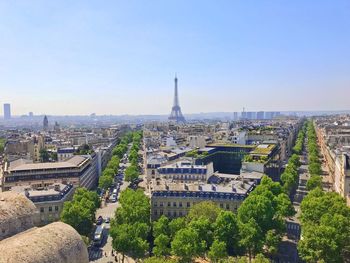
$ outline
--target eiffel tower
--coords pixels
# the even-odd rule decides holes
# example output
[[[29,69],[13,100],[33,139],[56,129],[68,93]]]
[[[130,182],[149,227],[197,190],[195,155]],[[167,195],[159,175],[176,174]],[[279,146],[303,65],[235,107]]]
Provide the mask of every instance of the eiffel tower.
[[[175,76],[175,88],[174,101],[171,113],[168,119],[171,121],[174,121],[178,123],[181,122],[185,122],[185,119],[183,115],[182,114],[181,109],[179,103],[178,93],[178,89],[177,85],[178,81],[176,74]]]

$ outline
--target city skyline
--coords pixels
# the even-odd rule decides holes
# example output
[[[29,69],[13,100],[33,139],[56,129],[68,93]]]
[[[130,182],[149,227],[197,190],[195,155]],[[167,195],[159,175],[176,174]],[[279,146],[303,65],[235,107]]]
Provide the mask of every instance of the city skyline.
[[[350,3],[346,1],[334,1],[330,3],[323,1],[297,1],[282,4],[278,2],[259,2],[253,3],[224,1],[217,4],[200,1],[153,2],[145,4],[140,2],[106,2],[103,6],[92,2],[78,1],[73,4],[69,2],[51,3],[40,1],[30,2],[0,2],[0,31],[4,37],[0,44],[0,75],[1,104],[10,103],[12,115],[33,114],[66,115],[87,115],[91,113],[120,115],[169,114],[173,99],[173,76],[178,72],[181,108],[184,114],[207,112],[230,112],[241,111],[243,107],[250,111],[286,111],[349,110],[348,98],[350,83]]]

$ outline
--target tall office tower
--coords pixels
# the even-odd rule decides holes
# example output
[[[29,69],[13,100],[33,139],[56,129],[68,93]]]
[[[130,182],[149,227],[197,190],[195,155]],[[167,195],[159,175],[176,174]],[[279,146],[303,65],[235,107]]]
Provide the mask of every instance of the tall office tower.
[[[4,119],[6,120],[11,119],[11,107],[9,103],[6,103],[3,105],[4,109]]]
[[[246,112],[246,118],[250,120],[256,119],[256,113],[254,112]]]
[[[33,117],[33,115],[34,117],[33,112],[29,112],[28,116],[29,114],[29,117]]]
[[[234,112],[233,117],[233,118],[235,121],[238,120],[238,112]]]
[[[257,112],[257,119],[260,120],[264,119],[264,111],[261,111]]]
[[[175,77],[175,88],[174,101],[171,113],[168,119],[171,121],[180,122],[185,122],[185,119],[183,115],[182,114],[181,109],[179,104],[178,91],[178,80],[176,76]]]
[[[245,109],[243,106],[243,111],[241,113],[241,118],[242,120],[246,119],[246,114]]]
[[[48,119],[46,115],[45,114],[43,121],[43,127],[44,131],[48,131]]]
[[[268,119],[274,119],[276,115],[276,112],[266,112],[265,114],[265,118]]]

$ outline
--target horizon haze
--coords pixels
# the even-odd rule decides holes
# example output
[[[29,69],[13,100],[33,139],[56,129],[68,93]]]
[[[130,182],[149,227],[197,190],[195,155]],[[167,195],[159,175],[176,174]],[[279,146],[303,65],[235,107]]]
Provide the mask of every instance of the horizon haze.
[[[12,115],[33,114],[64,115],[88,115],[92,113],[99,115],[157,115],[170,114],[174,93],[174,77],[176,72],[179,80],[179,100],[184,115],[205,112],[230,112],[241,111],[244,106],[247,111],[325,111],[350,110],[350,1],[247,1],[157,1],[106,1],[102,3],[95,1],[67,1],[52,2],[36,1],[0,1],[0,67],[1,113],[3,103],[11,103]]]

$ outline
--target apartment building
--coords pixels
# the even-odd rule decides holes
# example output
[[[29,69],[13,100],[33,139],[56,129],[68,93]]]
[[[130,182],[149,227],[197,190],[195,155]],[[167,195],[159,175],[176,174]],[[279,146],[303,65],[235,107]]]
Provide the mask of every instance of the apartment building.
[[[347,119],[340,116],[327,116],[329,117],[318,118],[315,122],[315,126],[319,144],[329,175],[329,180],[332,185],[333,190],[340,194],[343,198],[347,199],[347,203],[350,207],[350,128],[347,124]]]
[[[204,201],[211,201],[217,204],[221,208],[231,211],[236,212],[238,208],[243,201],[255,187],[256,183],[249,181],[238,180],[236,181],[231,181],[228,183],[217,184],[197,183],[184,184],[176,183],[171,183],[163,181],[161,182],[155,182],[151,191],[151,216],[152,220],[157,220],[160,216],[164,215],[170,218],[174,218],[187,215],[191,207],[197,203]]]
[[[31,201],[33,202],[39,212],[37,225],[45,225],[52,222],[60,220],[60,214],[63,208],[63,205],[65,201],[71,200],[74,192],[73,184],[62,184],[58,183],[44,188],[34,188],[30,186],[20,186],[12,187],[11,190],[12,191],[23,194]]]
[[[162,166],[157,169],[160,178],[167,180],[171,180],[176,181],[182,183],[188,183],[200,181],[206,182],[210,176],[214,173],[213,166],[212,162],[206,165],[194,164],[195,163],[190,161],[184,160],[171,164]]]
[[[24,159],[20,159],[10,162],[5,162],[3,168],[1,178],[3,192],[9,190],[15,186],[32,186],[36,188],[41,187],[46,187],[54,184],[61,183],[66,184],[70,183],[76,187],[80,186],[90,189],[96,185],[98,177],[97,176],[97,159],[94,153],[93,155],[86,155],[82,156],[78,155],[71,157],[71,158],[61,162],[43,163],[35,163]]]

